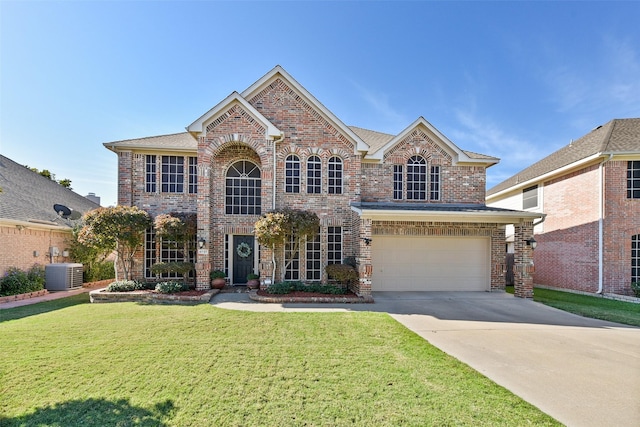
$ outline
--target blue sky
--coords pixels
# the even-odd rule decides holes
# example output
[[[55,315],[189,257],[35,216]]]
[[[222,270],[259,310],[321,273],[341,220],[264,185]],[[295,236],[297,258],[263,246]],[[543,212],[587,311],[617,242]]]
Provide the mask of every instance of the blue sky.
[[[385,2],[301,1],[297,2],[129,1],[0,1],[0,153],[19,163],[52,171],[58,179],[71,178],[73,190],[83,195],[94,191],[106,206],[117,203],[117,156],[102,146],[104,142],[179,132],[235,90],[239,93],[279,64],[346,124],[396,135],[421,115],[463,149],[499,157],[502,162],[486,171],[490,187],[613,118],[640,117],[640,2]]]

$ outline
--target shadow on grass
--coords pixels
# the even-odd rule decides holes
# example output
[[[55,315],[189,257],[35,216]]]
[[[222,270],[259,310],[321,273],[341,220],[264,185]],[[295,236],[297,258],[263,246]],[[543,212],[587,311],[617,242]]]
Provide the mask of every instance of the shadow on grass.
[[[0,426],[73,426],[77,425],[101,427],[108,426],[127,426],[160,427],[168,425],[161,420],[174,411],[173,402],[169,400],[156,404],[151,410],[133,406],[126,400],[111,401],[103,399],[88,399],[86,400],[74,400],[36,409],[34,412],[13,418],[7,418],[0,416]]]
[[[88,293],[81,293],[81,294],[49,301],[42,302],[8,309],[0,309],[0,322],[19,319],[34,315],[45,313],[73,306],[81,304],[87,304],[90,302]]]

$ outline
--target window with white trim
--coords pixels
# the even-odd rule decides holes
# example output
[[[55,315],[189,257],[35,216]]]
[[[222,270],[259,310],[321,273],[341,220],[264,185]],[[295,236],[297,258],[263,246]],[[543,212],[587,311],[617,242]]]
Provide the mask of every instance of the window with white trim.
[[[640,161],[628,161],[627,180],[627,198],[632,199],[640,199]]]
[[[188,192],[191,194],[197,194],[197,157],[190,156],[188,159],[188,163],[189,171],[188,169],[189,179],[189,183]]]
[[[640,282],[640,234],[632,236],[631,241],[631,282]]]
[[[342,159],[336,156],[334,156],[329,159],[328,164],[328,194],[342,194],[343,168]]]
[[[306,246],[306,279],[309,281],[320,281],[322,276],[321,253],[321,245],[320,234],[319,232],[311,239],[307,239]]]
[[[300,160],[297,155],[290,154],[285,160],[285,193],[300,193]]]
[[[322,176],[321,169],[322,167],[321,160],[318,156],[310,156],[307,160],[307,193],[314,194],[320,194],[322,186],[321,184]]]
[[[162,192],[169,193],[182,193],[184,190],[183,186],[184,184],[184,156],[162,156],[162,162],[161,167],[162,175],[161,179],[162,185]]]
[[[430,171],[429,188],[430,186],[430,194],[429,199],[435,201],[440,200],[440,166],[431,166]]]
[[[156,168],[157,170],[156,161],[156,155],[145,155],[145,191],[149,193],[155,193],[157,190],[156,182],[157,182]]]
[[[225,210],[226,214],[242,215],[261,215],[261,172],[257,165],[249,161],[238,161],[232,165],[227,172],[226,178],[225,199]]]
[[[403,165],[393,165],[393,200],[403,200]]]
[[[534,185],[523,190],[523,209],[530,209],[538,207],[538,185]]]
[[[343,259],[342,252],[342,227],[328,227],[327,232],[327,264],[341,264]]]
[[[426,188],[427,175],[426,170],[427,164],[424,158],[416,155],[410,158],[407,163],[407,176],[406,180],[407,192],[407,200],[425,200],[427,195]]]
[[[284,247],[285,271],[285,280],[290,281],[300,280],[300,267],[299,244],[299,239],[295,236],[291,235],[289,240],[285,243]]]

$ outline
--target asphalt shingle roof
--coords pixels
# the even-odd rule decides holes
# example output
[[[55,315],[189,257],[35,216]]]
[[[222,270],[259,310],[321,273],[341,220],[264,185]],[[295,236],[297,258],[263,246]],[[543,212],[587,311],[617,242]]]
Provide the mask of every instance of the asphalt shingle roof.
[[[171,149],[197,151],[197,140],[187,132],[173,134],[156,136],[134,139],[124,140],[111,142],[103,144],[108,148],[139,148],[162,149]]]
[[[61,204],[71,209],[82,213],[99,207],[99,205],[51,180],[36,173],[4,156],[0,156],[0,200],[0,219],[7,219],[23,221],[28,221],[32,220],[48,222],[54,222],[58,225],[70,227],[69,222],[64,220],[57,215],[53,208],[53,204]]]
[[[553,153],[493,187],[487,191],[487,197],[516,185],[536,178],[596,154],[609,154],[640,153],[640,118],[631,118],[629,119],[616,119],[596,128],[589,133]]]

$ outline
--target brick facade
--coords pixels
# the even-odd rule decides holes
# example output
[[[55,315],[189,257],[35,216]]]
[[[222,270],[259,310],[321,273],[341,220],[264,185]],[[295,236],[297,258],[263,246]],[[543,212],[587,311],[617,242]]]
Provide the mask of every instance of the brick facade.
[[[393,164],[405,165],[411,156],[420,155],[429,167],[438,165],[440,177],[439,198],[422,200],[422,204],[484,204],[487,165],[495,163],[492,158],[471,159],[431,131],[428,125],[418,125],[385,152],[382,159],[365,159],[361,141],[293,81],[275,71],[271,78],[256,84],[251,93],[230,97],[226,104],[215,107],[207,118],[198,122],[198,130],[190,133],[197,139],[197,149],[176,151],[175,155],[197,156],[198,194],[147,193],[145,187],[145,154],[151,154],[153,150],[119,148],[119,203],[136,205],[155,215],[172,211],[198,212],[198,237],[206,240],[206,246],[198,251],[196,266],[197,288],[209,288],[209,271],[216,269],[225,270],[230,276],[234,257],[233,236],[253,236],[253,225],[260,214],[227,214],[227,179],[231,166],[245,160],[259,169],[261,199],[260,212],[264,213],[274,208],[285,207],[315,211],[320,219],[321,258],[324,272],[329,244],[329,229],[341,227],[341,257],[354,257],[359,260],[360,280],[354,290],[360,295],[371,295],[371,248],[367,243],[379,225],[358,215],[350,206],[355,202],[393,202]],[[419,223],[388,225],[397,232],[412,234],[425,231],[437,235],[458,235],[485,236],[491,238],[491,289],[504,289],[504,224],[476,221],[469,223]],[[256,248],[255,267],[259,272],[263,284],[281,280],[283,276],[283,248],[275,248],[277,270],[272,278],[272,251],[267,248]],[[289,155],[296,155],[300,163],[300,188],[298,192],[286,192],[285,187],[285,161]],[[307,161],[312,156],[319,157],[321,166],[321,193],[307,192]],[[329,163],[332,158],[340,159],[342,185],[339,194],[329,192]],[[300,259],[300,278],[305,279],[305,247],[301,244]],[[281,137],[267,134],[268,128],[281,130]],[[143,262],[141,257],[135,276],[142,274]],[[465,157],[466,163],[458,162],[461,155]],[[158,162],[157,177],[161,174]],[[399,203],[408,203],[405,197]]]
[[[74,262],[71,258],[63,256],[63,251],[68,248],[68,241],[71,237],[71,231],[60,231],[51,229],[10,225],[0,226],[0,245],[3,249],[0,259],[0,271],[4,272],[10,267],[16,267],[22,270],[27,270],[35,264],[44,265],[51,263]],[[57,247],[59,250],[59,255],[54,257],[50,256],[49,247]]]

